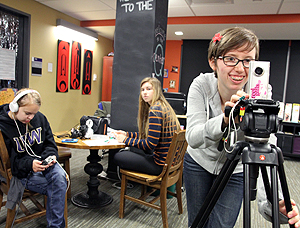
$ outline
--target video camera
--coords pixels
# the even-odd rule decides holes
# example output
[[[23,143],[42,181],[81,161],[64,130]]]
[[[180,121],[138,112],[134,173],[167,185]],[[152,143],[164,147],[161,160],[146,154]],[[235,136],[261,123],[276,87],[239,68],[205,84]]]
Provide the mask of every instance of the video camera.
[[[93,134],[101,134],[105,135],[107,134],[108,120],[105,118],[94,116],[84,116],[86,115],[82,116],[80,120],[80,124],[79,129],[72,129],[71,132],[71,138],[85,138],[87,132],[89,127],[87,124],[88,122],[93,124],[90,126],[93,131]]]
[[[276,133],[278,129],[279,125],[278,114],[280,107],[279,102],[267,98],[271,97],[268,90],[270,66],[270,62],[266,61],[251,61],[249,68],[249,76],[247,84],[245,86],[245,92],[251,97],[247,100],[241,100],[234,111],[234,117],[238,114],[240,115],[240,126],[242,131],[243,129],[245,136],[259,138],[269,138],[271,133]],[[229,113],[225,109],[225,115]]]

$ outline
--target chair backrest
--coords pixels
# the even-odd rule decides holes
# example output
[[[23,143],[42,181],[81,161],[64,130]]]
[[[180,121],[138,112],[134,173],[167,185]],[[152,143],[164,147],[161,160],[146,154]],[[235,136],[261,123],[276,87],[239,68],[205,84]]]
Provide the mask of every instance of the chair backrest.
[[[165,163],[165,165],[161,175],[165,176],[161,178],[167,177],[170,175],[172,176],[179,175],[178,171],[182,170],[183,164],[183,159],[188,145],[186,140],[185,137],[185,130],[180,130],[182,131],[176,132],[173,136],[172,141],[170,146],[169,149]]]
[[[6,183],[1,182],[1,186],[7,188],[7,191],[9,188],[10,180],[12,176],[11,171],[11,166],[9,156],[3,136],[1,130],[0,131],[0,175],[6,179]]]

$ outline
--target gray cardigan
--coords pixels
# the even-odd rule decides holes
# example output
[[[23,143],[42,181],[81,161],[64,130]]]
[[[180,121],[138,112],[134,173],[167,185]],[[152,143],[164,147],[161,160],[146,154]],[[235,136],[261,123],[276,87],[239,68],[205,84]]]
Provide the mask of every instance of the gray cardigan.
[[[200,165],[209,172],[218,175],[226,159],[225,151],[221,152],[217,150],[218,145],[224,133],[221,129],[222,122],[224,114],[221,109],[221,100],[218,92],[217,85],[218,82],[213,73],[200,74],[200,75],[194,79],[189,89],[187,104],[187,124],[186,139],[188,143],[188,147],[187,151],[192,158]],[[242,163],[240,161],[233,173],[243,172]],[[238,130],[238,141],[244,139],[244,133],[240,130]],[[208,114],[209,116],[209,120],[207,120]]]

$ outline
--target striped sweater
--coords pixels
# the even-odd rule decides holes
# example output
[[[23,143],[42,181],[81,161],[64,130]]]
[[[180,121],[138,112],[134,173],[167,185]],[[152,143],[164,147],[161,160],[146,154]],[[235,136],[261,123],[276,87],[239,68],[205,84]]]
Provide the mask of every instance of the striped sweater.
[[[172,134],[167,127],[170,121],[170,111],[163,112],[161,106],[160,101],[158,101],[149,108],[149,122],[148,137],[145,139],[139,139],[139,132],[127,132],[127,135],[123,142],[128,146],[136,147],[143,150],[147,153],[152,153],[155,163],[159,165],[164,165],[169,147],[171,143],[172,139]],[[176,129],[176,122],[169,124],[173,127],[170,129]],[[163,127],[163,119],[165,120]],[[163,131],[164,128],[164,133]]]

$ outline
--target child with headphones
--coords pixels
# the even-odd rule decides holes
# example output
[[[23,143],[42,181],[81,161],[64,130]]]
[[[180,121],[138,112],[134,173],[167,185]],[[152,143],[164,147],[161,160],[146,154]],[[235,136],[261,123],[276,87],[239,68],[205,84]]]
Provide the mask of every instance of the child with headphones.
[[[47,206],[46,215],[48,227],[65,227],[64,213],[65,201],[65,195],[67,188],[67,182],[66,173],[56,161],[58,158],[58,150],[47,118],[39,111],[41,104],[41,95],[35,90],[26,88],[18,91],[14,99],[11,103],[0,106],[0,126],[10,157],[13,179],[9,190],[7,208],[13,209],[22,196],[24,187],[29,190],[42,194],[47,195]]]

